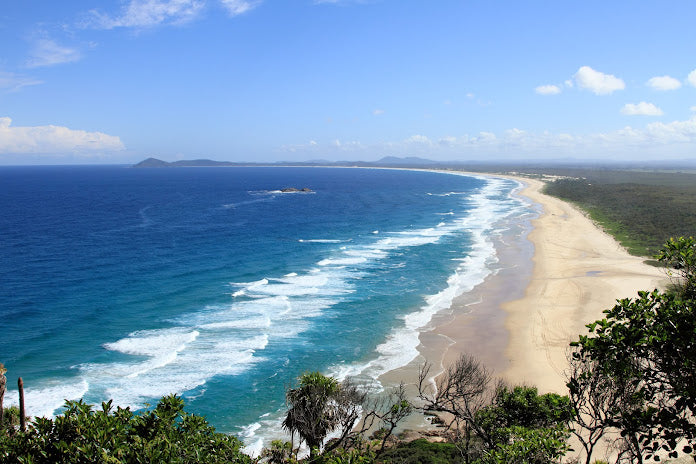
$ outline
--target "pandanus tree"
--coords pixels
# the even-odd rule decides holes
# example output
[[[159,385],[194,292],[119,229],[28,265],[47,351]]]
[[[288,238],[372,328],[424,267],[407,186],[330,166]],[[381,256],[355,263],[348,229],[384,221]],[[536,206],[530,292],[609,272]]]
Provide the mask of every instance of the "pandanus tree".
[[[362,430],[355,432],[354,427],[360,418],[367,400],[367,394],[349,381],[339,382],[334,378],[325,376],[318,372],[310,372],[300,376],[296,387],[288,389],[286,393],[286,401],[288,405],[288,411],[282,425],[294,437],[296,433],[302,442],[306,444],[310,451],[310,458],[314,458],[331,432],[336,434],[336,439],[325,451],[333,449],[343,444],[352,437],[359,435]]]
[[[320,449],[324,440],[339,424],[340,419],[337,404],[337,399],[341,389],[340,385],[335,379],[323,375],[318,372],[305,373],[299,377],[299,384],[294,388],[290,388],[286,393],[286,400],[288,404],[288,411],[282,425],[286,430],[290,431],[292,435],[297,434],[310,450],[310,456],[314,457],[316,451]]]

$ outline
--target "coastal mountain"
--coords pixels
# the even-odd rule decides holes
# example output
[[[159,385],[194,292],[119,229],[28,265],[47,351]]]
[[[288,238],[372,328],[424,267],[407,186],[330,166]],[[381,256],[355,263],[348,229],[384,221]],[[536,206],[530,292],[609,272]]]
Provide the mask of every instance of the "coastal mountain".
[[[374,164],[384,165],[405,166],[419,166],[424,165],[428,166],[433,165],[440,164],[440,162],[435,161],[417,157],[403,157],[405,158],[391,156],[387,156],[382,158]]]
[[[134,167],[140,168],[149,167],[169,167],[170,163],[154,158],[150,157],[140,162],[133,166]]]

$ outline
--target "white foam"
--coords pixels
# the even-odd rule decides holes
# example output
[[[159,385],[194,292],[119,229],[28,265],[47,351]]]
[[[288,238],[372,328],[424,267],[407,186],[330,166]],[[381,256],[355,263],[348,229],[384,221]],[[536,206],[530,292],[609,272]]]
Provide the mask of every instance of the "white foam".
[[[454,259],[460,263],[447,281],[447,286],[439,292],[425,297],[424,303],[418,310],[404,316],[402,323],[388,334],[384,342],[376,347],[376,357],[366,362],[333,365],[328,372],[338,378],[355,377],[362,379],[376,379],[381,375],[391,370],[408,364],[418,356],[419,333],[428,326],[436,314],[449,308],[455,298],[471,290],[485,280],[492,272],[491,265],[497,261],[496,249],[491,239],[491,234],[500,229],[499,223],[525,206],[522,201],[510,194],[502,201],[498,198],[505,181],[493,178],[486,178],[486,183],[479,193],[470,197],[469,201],[473,206],[466,216],[450,224],[439,225],[446,231],[424,229],[400,234],[402,238],[383,240],[378,244],[385,249],[426,244],[456,230],[470,232],[472,244],[466,256]]]
[[[64,380],[52,380],[43,382],[40,387],[36,387],[29,381],[24,384],[25,395],[26,415],[33,417],[52,417],[57,410],[63,406],[66,400],[77,400],[83,397],[89,389],[89,385],[84,379],[79,378],[68,381]],[[19,406],[19,395],[17,390],[10,390],[8,389],[5,394],[5,407],[14,406]]]
[[[324,243],[328,244],[337,243],[342,243],[346,242],[345,240],[333,239],[299,239],[298,242],[303,243]]]
[[[320,266],[344,266],[351,265],[362,264],[367,262],[367,258],[362,256],[358,257],[352,257],[338,258],[326,259],[322,260],[317,263]]]
[[[270,327],[271,325],[271,319],[267,316],[261,316],[257,317],[253,317],[248,319],[230,320],[205,324],[200,326],[201,329],[210,330],[248,329],[257,330]]]
[[[228,375],[241,373],[261,359],[255,356],[256,351],[264,349],[268,343],[268,335],[261,335],[243,338],[236,334],[232,336],[221,336],[219,331],[207,332],[202,331],[201,335],[187,345],[186,349],[176,353],[166,364],[159,365],[153,360],[131,363],[88,364],[80,366],[82,374],[95,388],[104,392],[105,396],[113,398],[116,404],[140,407],[147,398],[157,398],[170,393],[187,391],[204,384],[216,375]]]
[[[104,344],[104,347],[113,351],[118,351],[125,354],[149,356],[156,357],[167,353],[180,351],[189,343],[198,338],[199,332],[190,330],[183,328],[166,329],[141,331],[134,332],[127,337],[116,342]]]

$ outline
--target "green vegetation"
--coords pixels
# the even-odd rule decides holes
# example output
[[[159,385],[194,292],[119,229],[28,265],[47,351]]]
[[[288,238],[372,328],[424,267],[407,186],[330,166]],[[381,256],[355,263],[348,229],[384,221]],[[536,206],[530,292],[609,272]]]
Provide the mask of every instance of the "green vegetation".
[[[586,450],[591,451],[598,440],[607,430],[614,429],[620,432],[622,454],[632,462],[642,463],[646,459],[659,457],[657,453],[664,450],[671,457],[677,457],[680,451],[691,455],[696,445],[696,312],[694,296],[696,292],[696,244],[692,237],[668,241],[658,255],[660,261],[673,265],[682,272],[675,288],[668,291],[639,292],[638,298],[621,300],[611,309],[605,311],[605,318],[589,324],[590,335],[582,336],[573,345],[577,348],[573,355],[573,373],[568,384],[575,409],[586,416],[577,421],[583,430],[577,434]],[[598,399],[598,388],[606,396]]]
[[[91,405],[81,402],[66,402],[66,411],[54,419],[36,418],[25,433],[13,427],[6,433],[0,433],[0,462],[7,463],[174,463],[251,463],[251,459],[240,451],[241,442],[234,437],[216,432],[203,418],[183,411],[183,400],[175,395],[163,398],[153,410],[136,415],[128,409],[117,408],[114,412],[111,402],[103,403],[101,410],[93,410]]]
[[[488,464],[507,463],[546,464],[559,462],[568,449],[566,441],[570,433],[566,425],[572,416],[569,398],[555,394],[539,395],[536,388],[523,386],[508,387],[499,381],[494,385],[494,380],[489,371],[474,357],[463,355],[440,376],[434,385],[428,381],[430,366],[426,364],[421,371],[419,378],[419,396],[425,403],[424,409],[439,415],[441,423],[451,441],[456,445],[461,454],[461,462],[468,464]]]
[[[640,256],[653,256],[663,243],[671,237],[694,235],[696,231],[696,175],[676,173],[654,173],[615,171],[582,171],[588,177],[558,179],[547,184],[544,192],[575,204],[588,213],[593,220],[599,224],[619,241],[630,253]]]
[[[341,423],[343,411],[339,404],[342,389],[340,385],[335,379],[324,376],[316,371],[301,376],[297,387],[288,389],[286,396],[289,407],[287,415],[282,426],[293,434],[297,433],[302,441],[308,445],[312,458],[322,444],[328,433],[334,430]]]
[[[445,464],[455,462],[459,462],[461,458],[460,453],[456,446],[452,443],[434,443],[424,439],[418,439],[395,447],[387,451],[380,457],[379,461],[385,463],[422,464]]]

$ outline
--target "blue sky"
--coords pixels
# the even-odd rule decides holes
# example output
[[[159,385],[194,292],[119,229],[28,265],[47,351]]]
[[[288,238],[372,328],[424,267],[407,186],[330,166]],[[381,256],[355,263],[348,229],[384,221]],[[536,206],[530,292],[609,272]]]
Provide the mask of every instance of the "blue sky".
[[[438,160],[603,159],[695,159],[696,151],[696,1],[628,1],[304,0],[95,0],[49,1],[5,1],[0,9],[0,164],[129,163],[151,156],[168,160],[202,158],[237,161],[376,160],[384,156],[418,156]]]

